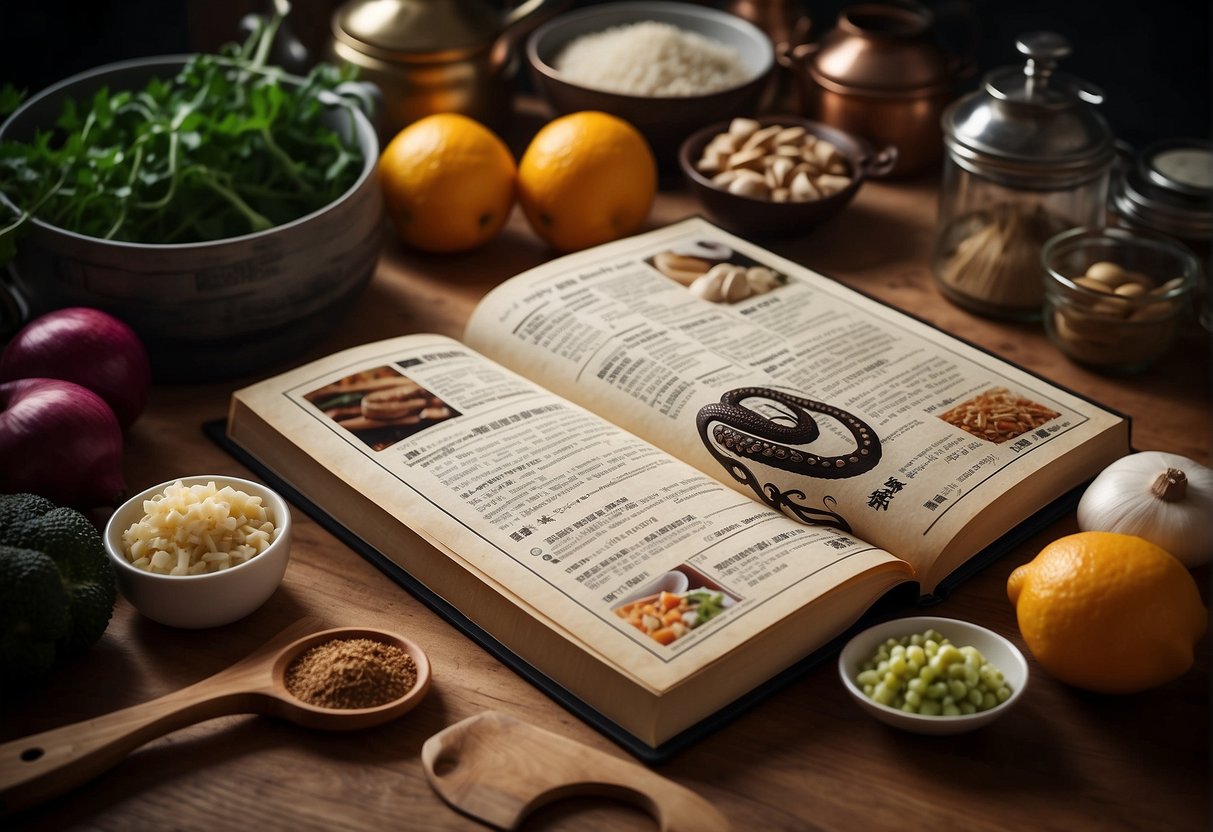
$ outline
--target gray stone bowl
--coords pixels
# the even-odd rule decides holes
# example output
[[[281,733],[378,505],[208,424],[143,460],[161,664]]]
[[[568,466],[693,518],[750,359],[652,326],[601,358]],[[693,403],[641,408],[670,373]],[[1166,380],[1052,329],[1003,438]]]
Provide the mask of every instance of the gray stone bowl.
[[[80,305],[102,309],[127,322],[142,337],[150,355],[156,381],[192,382],[240,376],[297,357],[337,323],[373,275],[381,243],[383,220],[382,197],[376,171],[380,145],[373,125],[360,110],[334,102],[332,126],[349,142],[356,142],[365,160],[357,181],[337,200],[307,215],[264,231],[210,242],[160,245],[109,241],[79,234],[32,219],[30,233],[19,239],[17,256],[0,282],[16,318],[27,318],[55,308]],[[66,98],[87,102],[98,89],[141,89],[153,76],[171,80],[189,56],[163,56],[105,65],[61,81],[28,100],[0,127],[0,140],[26,141],[55,124]],[[15,210],[2,193],[0,202]]]

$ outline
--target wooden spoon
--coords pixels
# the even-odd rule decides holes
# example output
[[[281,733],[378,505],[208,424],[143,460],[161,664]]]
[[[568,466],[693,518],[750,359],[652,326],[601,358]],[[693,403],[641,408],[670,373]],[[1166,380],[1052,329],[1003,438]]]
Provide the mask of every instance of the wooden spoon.
[[[451,806],[499,829],[515,829],[535,809],[554,801],[580,795],[603,796],[632,803],[655,817],[662,832],[723,832],[731,827],[722,814],[699,795],[633,762],[627,761],[526,723],[500,712],[487,711],[450,726],[427,740],[422,749],[422,761],[430,784]]]
[[[0,815],[35,805],[100,775],[142,744],[186,726],[224,715],[255,713],[282,718],[309,728],[328,730],[354,730],[380,725],[403,715],[421,701],[430,684],[430,665],[424,653],[414,642],[387,631],[363,628],[336,628],[304,635],[314,624],[301,620],[244,659],[201,682],[148,702],[0,745]],[[292,661],[307,649],[331,640],[364,638],[398,646],[413,658],[417,673],[416,683],[401,697],[383,705],[362,709],[317,708],[293,696],[285,686],[285,671]]]

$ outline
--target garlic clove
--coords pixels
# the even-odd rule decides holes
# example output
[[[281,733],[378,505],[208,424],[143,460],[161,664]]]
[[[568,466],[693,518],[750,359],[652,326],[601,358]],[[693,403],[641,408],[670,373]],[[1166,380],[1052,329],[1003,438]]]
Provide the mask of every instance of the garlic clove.
[[[722,298],[722,287],[725,275],[721,272],[714,269],[694,280],[687,289],[691,294],[708,301],[719,302]]]
[[[743,139],[747,138],[759,129],[760,125],[756,120],[745,118],[734,118],[731,122],[728,131],[729,134]]]
[[[739,268],[726,276],[722,282],[721,290],[724,301],[728,303],[734,303],[749,297],[753,294],[744,269]]]

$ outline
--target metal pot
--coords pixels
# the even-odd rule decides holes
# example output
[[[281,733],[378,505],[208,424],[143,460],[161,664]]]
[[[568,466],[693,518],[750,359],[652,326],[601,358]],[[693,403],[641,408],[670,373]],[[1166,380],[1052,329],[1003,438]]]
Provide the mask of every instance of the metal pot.
[[[332,127],[359,148],[364,161],[358,180],[335,202],[302,218],[261,232],[211,242],[161,245],[110,241],[74,233],[32,218],[30,234],[19,243],[17,258],[10,266],[9,305],[26,317],[64,306],[82,305],[103,309],[132,325],[147,347],[156,381],[195,381],[242,375],[297,356],[335,325],[373,275],[379,253],[383,222],[381,191],[376,174],[379,147],[373,126],[360,110],[335,102]],[[0,140],[26,141],[55,124],[65,100],[88,101],[100,89],[142,89],[152,77],[173,78],[189,56],[166,56],[106,65],[66,79],[31,98],[0,127]],[[14,208],[2,194],[0,201]]]
[[[326,59],[358,66],[360,79],[376,84],[382,92],[384,109],[380,121],[385,136],[391,135],[411,122],[433,113],[458,112],[499,128],[506,123],[511,109],[511,82],[518,69],[515,42],[539,22],[541,13],[554,11],[555,0],[527,0],[502,16],[485,0],[353,0],[339,7],[333,15]]]
[[[956,96],[959,81],[973,72],[972,61],[947,52],[934,38],[935,15],[924,7],[866,4],[844,8],[835,27],[817,41],[791,47],[781,55],[781,61],[801,78],[804,108],[808,117],[898,148],[898,161],[890,176],[906,176],[922,172],[940,160],[943,147],[940,119],[943,110]]]

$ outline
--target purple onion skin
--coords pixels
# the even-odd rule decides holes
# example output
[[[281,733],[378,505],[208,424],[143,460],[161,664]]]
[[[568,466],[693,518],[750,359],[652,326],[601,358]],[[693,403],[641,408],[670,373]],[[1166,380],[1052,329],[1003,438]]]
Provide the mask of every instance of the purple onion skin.
[[[118,505],[126,489],[121,469],[124,434],[114,413],[100,396],[77,384],[57,379],[29,378],[0,383],[0,493],[28,492],[40,495],[60,505],[82,508]]]
[[[90,389],[107,402],[124,430],[134,422],[146,405],[151,382],[150,364],[146,350],[136,333],[125,323],[103,311],[86,307],[71,307],[50,312],[31,321],[18,331],[0,355],[0,381],[41,377],[70,381]]]

